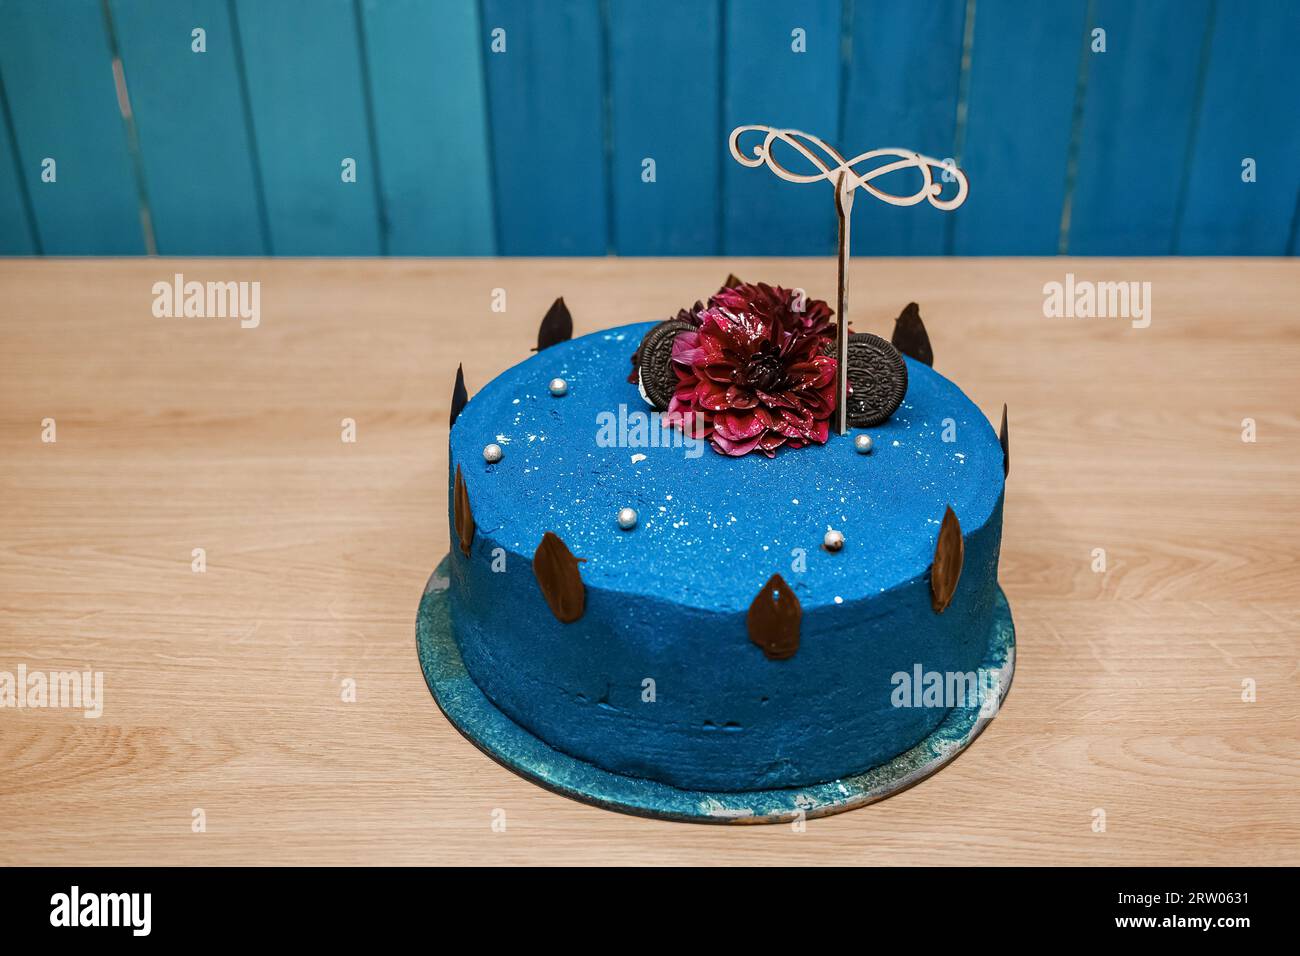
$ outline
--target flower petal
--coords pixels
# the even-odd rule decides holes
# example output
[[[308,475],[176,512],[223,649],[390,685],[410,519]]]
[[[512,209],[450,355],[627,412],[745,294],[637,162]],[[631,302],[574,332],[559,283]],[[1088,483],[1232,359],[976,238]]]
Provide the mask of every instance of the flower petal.
[[[761,436],[756,436],[741,442],[733,442],[720,435],[715,431],[711,438],[711,442],[716,449],[729,456],[737,457],[746,454],[757,446]]]

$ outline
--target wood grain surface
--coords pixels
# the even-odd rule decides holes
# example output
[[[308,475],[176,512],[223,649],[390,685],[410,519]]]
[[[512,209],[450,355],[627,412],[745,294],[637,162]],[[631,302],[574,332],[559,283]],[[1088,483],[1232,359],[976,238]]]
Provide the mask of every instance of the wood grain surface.
[[[562,293],[581,333],[667,315],[711,291],[729,271],[834,297],[834,262],[830,260],[267,261],[263,260],[4,261],[0,274],[0,671],[89,669],[104,672],[104,716],[93,720],[67,709],[0,709],[0,864],[421,863],[1300,864],[1300,534],[1296,487],[1300,466],[1300,262],[1266,260],[859,260],[852,264],[855,327],[887,334],[904,303],[919,300],[941,371],[961,385],[995,422],[1008,402],[1012,455],[1000,576],[1018,624],[1016,681],[1002,712],[970,750],[933,778],[880,804],[806,825],[730,828],[648,821],[588,807],[538,789],[490,762],[448,725],[429,695],[416,660],[413,619],[426,577],[447,549],[447,414],[455,368],[463,361],[470,392],[527,355],[546,307]],[[244,330],[236,320],[154,318],[151,286],[179,271],[191,280],[261,281],[261,325]],[[1077,278],[1152,282],[1152,323],[1043,317],[1043,283]],[[191,571],[192,549],[206,549],[207,572]],[[507,312],[491,311],[493,289],[506,289]],[[1242,442],[1242,419],[1257,422],[1257,442]],[[356,442],[341,441],[342,419],[356,420]],[[44,418],[56,419],[57,442],[42,442]],[[1093,549],[1106,549],[1107,571],[1093,572]],[[1255,681],[1257,700],[1242,701],[1244,680]]]

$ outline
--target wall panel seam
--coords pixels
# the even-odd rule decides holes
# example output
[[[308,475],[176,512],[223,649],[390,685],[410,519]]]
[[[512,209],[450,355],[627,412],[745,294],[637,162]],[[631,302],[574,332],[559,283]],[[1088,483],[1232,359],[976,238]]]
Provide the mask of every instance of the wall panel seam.
[[[389,220],[383,187],[382,168],[379,154],[380,150],[375,119],[373,88],[361,0],[353,0],[354,21],[360,68],[366,131],[369,142],[369,158],[373,169],[372,179],[375,202],[380,256],[389,256]]]
[[[15,170],[20,200],[26,220],[27,231],[32,243],[34,254],[39,256],[44,255],[42,242],[27,181],[24,175],[24,168],[15,125],[13,121],[3,77],[3,70],[0,66],[0,112],[10,140],[10,149]]]
[[[1192,168],[1200,129],[1200,119],[1203,107],[1205,90],[1212,52],[1214,30],[1217,14],[1217,0],[1210,0],[1200,53],[1196,88],[1193,98],[1192,113],[1184,151],[1183,164],[1172,224],[1172,235],[1169,250],[1171,255],[1177,255],[1180,247],[1180,238],[1190,184]]]

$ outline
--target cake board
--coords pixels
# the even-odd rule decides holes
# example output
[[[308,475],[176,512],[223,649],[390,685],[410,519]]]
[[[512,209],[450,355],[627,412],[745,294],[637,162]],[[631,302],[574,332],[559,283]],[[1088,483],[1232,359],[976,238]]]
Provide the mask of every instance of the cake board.
[[[980,734],[1004,701],[1012,680],[1015,660],[1014,628],[1006,598],[998,587],[994,623],[981,669],[996,675],[995,704],[987,716],[978,708],[954,708],[930,734],[910,750],[875,768],[841,779],[805,787],[748,791],[697,791],[613,773],[555,750],[505,715],[482,693],[466,671],[452,630],[449,605],[448,557],[444,557],[426,584],[417,616],[417,649],[421,667],[433,697],[451,724],[481,751],[511,771],[555,793],[607,809],[635,815],[687,822],[741,824],[780,823],[835,814],[870,804],[916,784],[949,763]]]

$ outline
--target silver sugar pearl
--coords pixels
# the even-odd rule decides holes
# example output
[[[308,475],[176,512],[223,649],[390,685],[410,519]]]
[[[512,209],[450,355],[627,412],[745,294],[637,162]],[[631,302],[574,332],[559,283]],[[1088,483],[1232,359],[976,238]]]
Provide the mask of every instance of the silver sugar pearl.
[[[494,443],[490,443],[483,448],[483,456],[486,462],[490,464],[494,464],[500,461],[503,456],[503,450],[500,445]]]
[[[837,530],[832,529],[827,531],[824,537],[823,545],[826,550],[832,552],[837,552],[842,549],[844,542],[844,536],[842,532]]]
[[[619,510],[617,517],[619,527],[625,530],[630,530],[635,527],[638,521],[638,515],[634,508],[628,507],[624,507]]]
[[[854,448],[860,454],[868,454],[872,451],[873,445],[873,441],[870,435],[863,433],[854,437]]]
[[[561,397],[567,394],[568,388],[567,382],[562,378],[557,377],[552,379],[549,383],[548,387],[552,396]]]

